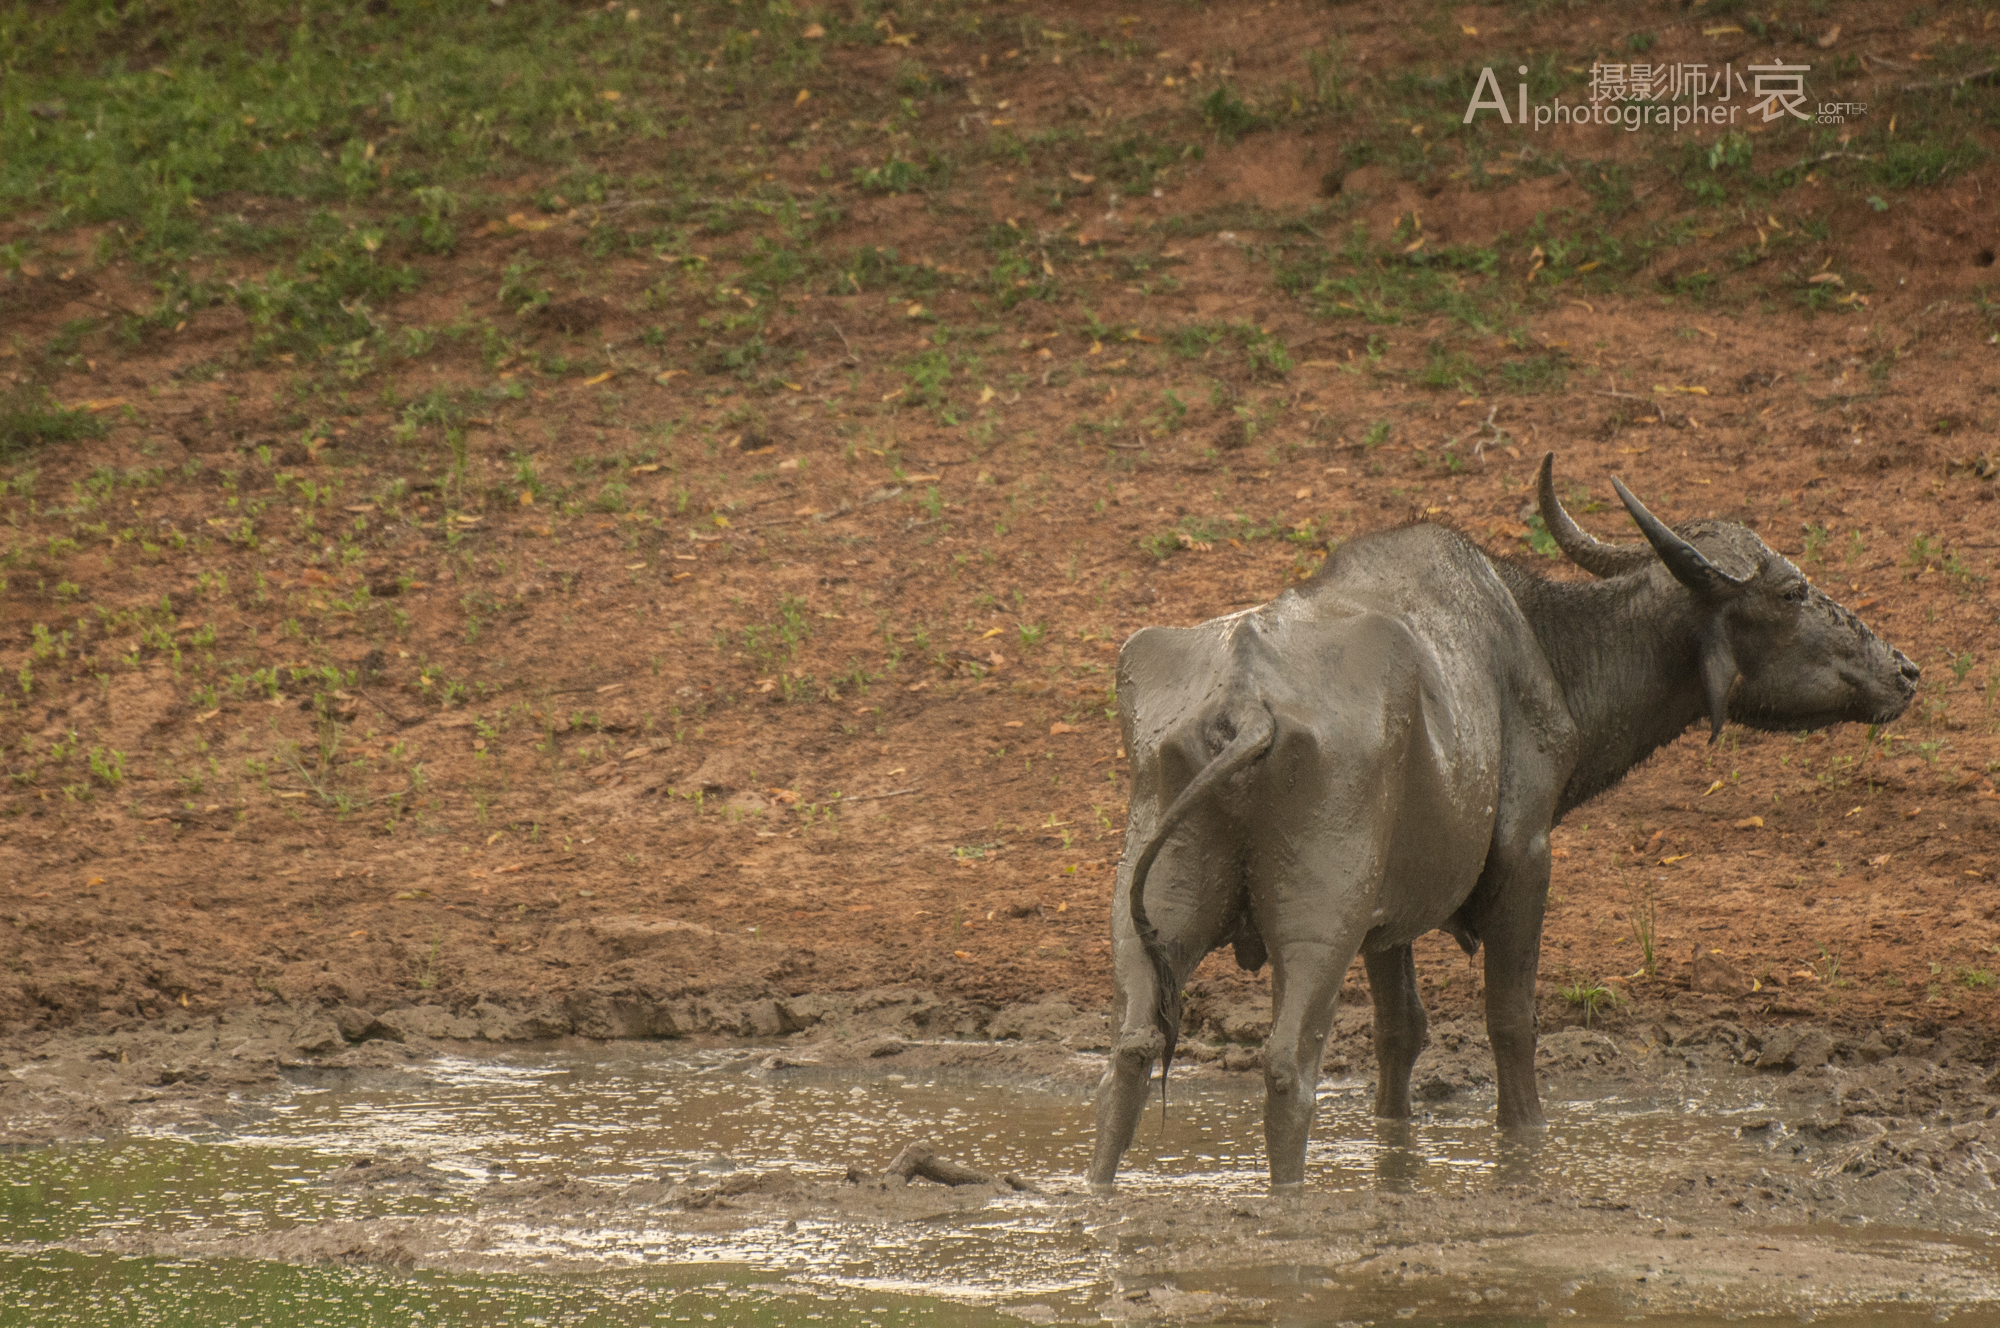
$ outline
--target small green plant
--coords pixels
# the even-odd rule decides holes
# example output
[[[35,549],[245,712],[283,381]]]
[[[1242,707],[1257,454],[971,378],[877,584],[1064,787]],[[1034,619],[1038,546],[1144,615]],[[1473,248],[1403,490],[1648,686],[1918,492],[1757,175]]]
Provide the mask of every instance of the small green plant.
[[[1590,1027],[1597,1016],[1607,1010],[1614,1009],[1623,1002],[1623,997],[1615,988],[1601,984],[1580,981],[1569,986],[1558,988],[1558,995],[1571,1007],[1582,1011],[1586,1029]]]
[[[1656,976],[1656,898],[1654,885],[1648,883],[1642,897],[1629,916],[1632,933],[1641,951],[1641,967],[1638,974],[1650,978]]]
[[[1958,979],[1962,985],[1971,990],[1980,990],[1993,989],[1999,981],[1994,973],[1983,968],[1963,967],[1958,970]]]
[[[1228,83],[1217,86],[1200,104],[1201,114],[1220,142],[1227,144],[1265,127],[1271,122],[1270,117],[1253,110]]]
[[[66,408],[38,384],[22,384],[0,395],[0,458],[34,446],[101,437],[108,431],[106,423],[88,410]]]
[[[1531,514],[1526,521],[1527,531],[1521,538],[1533,551],[1546,557],[1554,558],[1559,556],[1560,551],[1554,537],[1539,514]]]
[[[89,768],[91,777],[108,789],[117,789],[126,779],[125,753],[100,747],[93,747],[88,758]]]
[[[428,991],[435,988],[438,980],[437,964],[441,949],[441,936],[434,930],[433,938],[426,956],[416,976],[418,988]]]

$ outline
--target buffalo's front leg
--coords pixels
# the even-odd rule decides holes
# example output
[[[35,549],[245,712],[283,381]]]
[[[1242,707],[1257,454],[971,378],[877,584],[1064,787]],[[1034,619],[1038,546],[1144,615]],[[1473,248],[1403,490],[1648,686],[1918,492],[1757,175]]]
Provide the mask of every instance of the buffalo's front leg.
[[[1274,948],[1274,1022],[1265,1053],[1266,1102],[1265,1131],[1273,1189],[1293,1187],[1303,1183],[1306,1149],[1316,1104],[1316,1089],[1328,1034],[1332,1027],[1337,996],[1356,947],[1312,941],[1294,941]]]
[[[1544,1126],[1534,1063],[1537,1032],[1536,987],[1542,926],[1549,876],[1546,836],[1537,836],[1532,847],[1519,855],[1490,860],[1488,871],[1495,873],[1495,885],[1477,931],[1485,945],[1485,997],[1488,1034],[1495,1060],[1498,1099],[1497,1125],[1503,1129],[1532,1129]]]
[[[1418,990],[1412,946],[1404,945],[1363,957],[1370,982],[1374,1021],[1374,1043],[1378,1065],[1378,1083],[1375,1111],[1376,1117],[1403,1120],[1413,1115],[1409,1087],[1414,1064],[1427,1043],[1427,1020]]]

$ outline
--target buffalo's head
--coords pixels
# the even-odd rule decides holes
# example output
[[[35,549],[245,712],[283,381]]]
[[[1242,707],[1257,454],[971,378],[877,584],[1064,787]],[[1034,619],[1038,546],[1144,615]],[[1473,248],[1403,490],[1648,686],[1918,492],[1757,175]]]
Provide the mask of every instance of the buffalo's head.
[[[1644,572],[1661,565],[1695,597],[1703,612],[1700,663],[1714,738],[1727,718],[1757,728],[1787,730],[1822,728],[1840,722],[1888,723],[1902,714],[1914,696],[1919,666],[1882,640],[1854,614],[1817,588],[1790,562],[1743,525],[1725,521],[1693,520],[1669,529],[1614,477],[1612,486],[1647,539],[1645,544],[1607,544],[1585,532],[1567,515],[1554,493],[1551,452],[1543,458],[1539,478],[1540,509],[1545,525],[1567,557],[1586,570],[1605,578]]]

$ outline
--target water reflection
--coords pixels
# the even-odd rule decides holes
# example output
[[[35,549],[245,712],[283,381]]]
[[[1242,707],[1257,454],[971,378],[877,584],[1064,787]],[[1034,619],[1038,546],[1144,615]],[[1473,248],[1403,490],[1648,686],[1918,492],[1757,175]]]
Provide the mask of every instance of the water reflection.
[[[0,1256],[0,1280],[30,1272],[57,1241],[189,1228],[252,1234],[353,1219],[432,1216],[472,1228],[482,1189],[494,1182],[566,1176],[609,1186],[664,1179],[706,1184],[735,1171],[787,1168],[808,1181],[838,1182],[850,1163],[876,1170],[912,1138],[929,1138],[941,1153],[994,1172],[1015,1171],[1078,1190],[1091,1145],[1092,1102],[1084,1089],[980,1080],[959,1072],[895,1077],[807,1068],[771,1075],[743,1054],[645,1046],[598,1054],[521,1051],[486,1062],[446,1058],[414,1072],[357,1081],[330,1075],[298,1083],[254,1125],[218,1136],[136,1138],[0,1158],[0,1224],[14,1253]],[[644,1203],[615,1208],[584,1223],[517,1210],[478,1223],[482,1253],[497,1260],[656,1275],[697,1267],[751,1267],[843,1294],[874,1291],[978,1299],[1045,1294],[1083,1304],[1102,1287],[1116,1256],[1049,1199],[1023,1194],[919,1224],[776,1218],[703,1230]],[[1546,1180],[1637,1203],[1691,1157],[1758,1154],[1760,1166],[1796,1165],[1736,1136],[1734,1113],[1757,1108],[1749,1089],[1718,1081],[1690,1101],[1611,1096],[1549,1104],[1551,1128],[1538,1136],[1500,1135],[1491,1125],[1491,1100],[1441,1102],[1411,1123],[1375,1120],[1370,1085],[1342,1081],[1322,1086],[1306,1184],[1308,1191],[1442,1192]],[[1182,1079],[1167,1113],[1151,1108],[1120,1180],[1125,1193],[1250,1197],[1266,1193],[1261,1081]],[[395,1183],[344,1183],[358,1154],[401,1169]],[[159,1276],[129,1269],[112,1281]]]

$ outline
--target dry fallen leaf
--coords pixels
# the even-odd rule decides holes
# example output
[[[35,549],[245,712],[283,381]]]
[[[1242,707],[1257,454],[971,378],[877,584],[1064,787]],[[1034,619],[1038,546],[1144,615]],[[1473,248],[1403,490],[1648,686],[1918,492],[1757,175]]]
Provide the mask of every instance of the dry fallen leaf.
[[[1759,816],[1750,816],[1733,822],[1733,828],[1741,829],[1762,828],[1764,824],[1763,818]]]
[[[1064,722],[1058,721],[1051,724],[1049,731],[1051,735],[1072,733],[1078,731],[1077,726],[1073,726]]]
[[[1886,852],[1868,859],[1868,865],[1872,867],[1878,867],[1887,863],[1890,859],[1892,854]]]
[[[1659,861],[1659,865],[1665,866],[1674,864],[1693,856],[1692,854],[1680,854],[1661,858]]]
[[[801,37],[806,40],[819,40],[825,37],[825,28],[820,24],[815,22],[808,25],[802,30]]]
[[[970,961],[973,957],[970,952],[958,950],[953,952],[954,957],[962,961]]]

